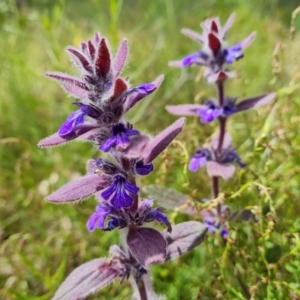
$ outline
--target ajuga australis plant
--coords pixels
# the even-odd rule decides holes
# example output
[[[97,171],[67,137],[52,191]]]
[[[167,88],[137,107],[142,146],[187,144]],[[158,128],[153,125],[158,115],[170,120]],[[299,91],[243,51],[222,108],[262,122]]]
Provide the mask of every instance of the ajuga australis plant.
[[[219,18],[212,18],[207,20],[200,24],[203,30],[202,35],[189,29],[183,29],[181,33],[193,39],[201,45],[201,50],[185,57],[182,60],[170,62],[170,66],[185,68],[192,66],[199,66],[204,68],[204,75],[208,83],[215,85],[217,92],[217,99],[208,99],[203,105],[193,104],[185,104],[173,106],[167,106],[166,108],[171,114],[185,116],[194,116],[200,118],[200,123],[210,123],[216,121],[218,122],[218,130],[211,139],[207,147],[201,146],[197,149],[190,159],[189,168],[190,172],[196,172],[201,168],[206,166],[208,175],[211,177],[212,195],[210,199],[205,199],[205,206],[211,208],[202,210],[201,215],[205,223],[208,227],[211,233],[219,233],[225,240],[229,235],[229,229],[226,224],[228,220],[233,218],[235,214],[230,212],[229,206],[225,205],[223,197],[218,198],[219,192],[219,179],[229,180],[234,174],[235,170],[234,163],[243,169],[246,165],[233,147],[231,137],[229,133],[226,129],[227,120],[236,114],[252,108],[257,108],[267,104],[274,100],[276,94],[274,93],[257,96],[237,102],[237,98],[227,96],[225,92],[225,84],[226,80],[234,77],[235,73],[227,68],[235,62],[244,57],[243,50],[249,46],[256,36],[255,32],[251,33],[245,40],[233,46],[228,46],[226,40],[228,31],[234,22],[235,14],[232,14],[223,27],[220,24]]]
[[[94,39],[81,43],[81,49],[67,47],[67,52],[80,73],[78,78],[58,72],[46,73],[48,77],[56,81],[72,96],[77,99],[74,103],[78,109],[69,115],[67,119],[55,134],[39,142],[39,147],[49,147],[66,143],[72,140],[80,140],[89,142],[101,151],[109,154],[113,160],[101,158],[87,160],[87,175],[67,184],[47,197],[47,201],[54,203],[68,203],[78,201],[94,195],[97,201],[96,208],[87,222],[87,231],[102,235],[99,230],[106,231],[117,229],[120,234],[120,245],[111,245],[108,258],[96,258],[80,266],[71,273],[58,289],[52,299],[82,299],[94,293],[117,278],[121,281],[129,279],[133,287],[135,299],[158,299],[153,290],[149,270],[151,264],[160,264],[184,254],[200,244],[207,230],[207,226],[195,221],[191,221],[172,226],[169,221],[162,207],[154,207],[153,199],[140,199],[139,194],[140,189],[136,183],[136,177],[149,175],[154,170],[153,161],[172,141],[181,131],[185,122],[184,118],[179,119],[153,138],[133,128],[133,125],[124,119],[125,114],[142,99],[157,89],[163,80],[161,75],[151,83],[144,84],[131,88],[128,81],[119,76],[126,60],[128,49],[126,39],[122,42],[114,58],[111,54],[106,39],[95,34]],[[153,220],[166,226],[166,230],[161,232],[148,226]],[[163,199],[155,199],[163,206]]]

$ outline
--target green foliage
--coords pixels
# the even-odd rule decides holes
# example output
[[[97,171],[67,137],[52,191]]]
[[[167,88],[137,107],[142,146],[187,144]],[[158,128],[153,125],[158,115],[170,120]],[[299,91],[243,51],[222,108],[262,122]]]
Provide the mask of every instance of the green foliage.
[[[300,140],[298,136],[300,117],[299,81],[300,77],[299,44],[300,16],[294,15],[294,35],[290,38],[289,27],[292,11],[296,6],[296,1],[175,1],[171,0],[141,1],[112,0],[108,1],[21,1],[5,0],[0,3],[0,171],[0,288],[0,299],[50,299],[61,282],[75,267],[93,258],[106,256],[110,244],[118,241],[117,232],[88,234],[85,225],[96,204],[93,199],[74,205],[55,206],[44,201],[45,195],[85,172],[85,160],[100,155],[87,144],[75,144],[48,150],[38,149],[36,145],[40,139],[55,132],[70,112],[70,101],[57,85],[44,78],[43,74],[50,70],[73,72],[63,49],[68,45],[78,46],[80,41],[89,39],[95,31],[99,31],[111,41],[111,45],[116,51],[118,42],[125,37],[129,40],[131,56],[123,74],[129,77],[133,85],[153,80],[157,75],[164,73],[167,77],[158,92],[137,106],[128,118],[140,128],[156,134],[176,118],[165,112],[164,105],[197,102],[214,95],[215,91],[205,84],[197,68],[182,71],[168,68],[167,63],[197,50],[198,46],[179,33],[182,27],[198,30],[198,23],[208,17],[219,14],[223,22],[233,10],[237,13],[237,20],[230,33],[229,40],[234,44],[253,30],[257,30],[259,36],[246,52],[246,57],[235,65],[238,75],[226,88],[229,96],[246,97],[274,91],[278,92],[276,103],[257,112],[253,111],[236,116],[229,124],[236,148],[248,165],[247,169],[238,171],[234,179],[222,184],[226,202],[235,210],[246,207],[258,216],[258,222],[232,221],[229,225],[231,232],[226,244],[217,236],[208,235],[205,242],[192,252],[179,259],[154,268],[153,274],[156,291],[170,299],[247,299],[247,292],[252,299],[300,299],[300,206],[299,202],[300,180]],[[157,184],[185,193],[197,203],[210,195],[209,180],[204,171],[193,175],[186,171],[187,156],[214,131],[214,126],[200,126],[198,120],[191,118],[177,141],[156,162],[156,173],[142,180],[141,185]],[[130,285],[112,285],[101,291],[101,299],[131,299]],[[172,213],[172,219],[177,222],[191,217]],[[163,207],[165,199],[156,199]],[[95,295],[89,299],[100,299]]]

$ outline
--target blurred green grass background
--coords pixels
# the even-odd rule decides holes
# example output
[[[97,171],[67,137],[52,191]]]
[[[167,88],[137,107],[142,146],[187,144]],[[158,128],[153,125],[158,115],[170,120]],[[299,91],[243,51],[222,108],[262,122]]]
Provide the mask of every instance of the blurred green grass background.
[[[300,179],[300,139],[298,135],[300,122],[299,71],[300,16],[295,19],[295,36],[291,39],[289,29],[292,11],[297,7],[298,1],[186,0],[127,1],[115,0],[60,1],[40,0],[1,0],[0,8],[0,195],[0,299],[49,299],[66,276],[79,265],[95,257],[106,256],[110,244],[118,242],[118,232],[89,234],[86,229],[86,221],[94,210],[95,203],[93,199],[74,205],[52,205],[44,201],[45,195],[84,173],[86,159],[99,157],[99,153],[88,144],[72,143],[67,146],[44,150],[36,146],[38,141],[56,131],[72,110],[71,101],[57,85],[42,76],[46,71],[55,70],[75,74],[64,49],[68,45],[78,46],[81,40],[88,40],[96,30],[109,39],[112,48],[115,52],[119,42],[125,37],[129,39],[130,56],[122,76],[130,78],[132,86],[151,81],[160,74],[165,74],[165,81],[156,93],[140,103],[127,118],[139,128],[155,135],[176,118],[167,114],[163,106],[170,104],[201,102],[206,98],[215,96],[215,89],[199,79],[198,68],[181,71],[167,67],[168,61],[178,59],[198,49],[197,44],[180,34],[180,29],[184,27],[199,31],[199,23],[206,18],[219,15],[223,24],[232,11],[237,12],[237,19],[229,35],[230,45],[238,42],[255,29],[258,34],[257,39],[245,53],[245,58],[233,65],[238,75],[226,87],[228,96],[243,98],[273,91],[279,92],[276,103],[260,110],[244,113],[233,118],[228,125],[238,152],[249,165],[245,170],[239,170],[233,180],[221,184],[227,202],[234,210],[248,206],[265,210],[258,223],[231,222],[231,241],[225,248],[219,238],[209,235],[201,246],[179,259],[153,268],[154,283],[157,293],[166,295],[166,299],[244,299],[239,278],[244,282],[253,299],[300,299],[300,207],[299,203]],[[154,184],[164,185],[192,196],[197,202],[210,195],[209,179],[204,172],[185,175],[184,166],[187,162],[181,147],[173,145],[155,162],[156,172],[141,181],[141,185]],[[190,154],[214,132],[215,125],[199,125],[199,120],[191,118],[178,138]],[[115,283],[88,299],[131,299],[131,291],[128,283],[121,285]],[[175,224],[189,218],[169,212]],[[270,189],[258,188],[255,182]],[[156,199],[162,207],[164,199]],[[240,190],[239,197],[233,194]],[[273,55],[276,44],[278,51]]]

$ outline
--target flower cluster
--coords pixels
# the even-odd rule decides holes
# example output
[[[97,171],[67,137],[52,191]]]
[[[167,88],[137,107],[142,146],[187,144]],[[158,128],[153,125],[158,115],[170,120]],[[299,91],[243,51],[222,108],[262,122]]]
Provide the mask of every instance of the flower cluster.
[[[212,199],[218,198],[219,190],[219,177],[228,180],[234,175],[235,169],[234,163],[243,169],[246,165],[233,147],[230,135],[226,130],[227,119],[239,113],[252,108],[257,108],[267,104],[274,100],[276,94],[274,93],[249,98],[238,102],[237,98],[227,97],[224,90],[224,81],[234,77],[234,72],[227,69],[227,66],[244,57],[243,50],[251,44],[255,37],[255,32],[250,34],[245,40],[233,46],[228,47],[226,40],[227,34],[235,19],[235,14],[232,14],[224,26],[222,27],[218,18],[209,19],[200,24],[204,32],[201,34],[188,29],[183,29],[182,33],[200,43],[202,46],[201,50],[185,57],[182,60],[170,62],[170,66],[186,68],[192,66],[199,66],[204,67],[206,80],[211,83],[216,85],[218,95],[217,99],[209,99],[203,104],[185,104],[173,106],[167,106],[166,108],[169,113],[182,116],[195,116],[199,118],[201,123],[208,123],[218,120],[219,125],[219,129],[206,148],[201,146],[191,158],[189,165],[189,170],[195,172],[206,165],[208,174],[212,179]],[[215,233],[226,220],[226,215],[224,216],[221,204],[216,210],[209,212],[206,210],[202,215],[203,220],[208,226],[210,232]],[[222,225],[221,236],[226,239],[229,234],[228,227]],[[228,210],[228,206],[224,206]]]
[[[132,275],[139,284],[138,292],[148,295],[149,299],[153,299],[151,284],[140,284],[150,266],[179,256],[199,245],[207,231],[207,227],[198,222],[186,222],[172,227],[162,207],[155,207],[152,199],[139,199],[140,188],[136,185],[137,176],[146,176],[154,170],[153,161],[173,140],[181,132],[186,120],[181,118],[154,137],[139,132],[128,122],[124,120],[124,115],[139,101],[157,89],[163,79],[162,75],[151,83],[142,84],[131,89],[128,80],[119,76],[127,57],[128,49],[126,39],[122,42],[116,55],[112,57],[106,39],[95,34],[94,39],[81,43],[80,50],[69,46],[66,51],[81,74],[76,77],[57,72],[46,73],[47,76],[59,82],[64,90],[77,99],[75,103],[80,109],[70,114],[55,134],[40,141],[39,147],[51,147],[73,140],[81,140],[90,142],[102,152],[109,153],[113,160],[99,158],[87,160],[87,174],[65,185],[47,197],[47,201],[54,203],[75,202],[94,195],[98,202],[96,209],[87,222],[87,228],[91,233],[97,229],[105,231],[118,229],[121,235],[122,246],[113,246],[114,251],[110,259],[96,259],[77,268],[66,280],[58,290],[53,299],[82,299],[109,283],[117,277],[125,279]],[[153,220],[168,227],[165,232],[144,226]]]

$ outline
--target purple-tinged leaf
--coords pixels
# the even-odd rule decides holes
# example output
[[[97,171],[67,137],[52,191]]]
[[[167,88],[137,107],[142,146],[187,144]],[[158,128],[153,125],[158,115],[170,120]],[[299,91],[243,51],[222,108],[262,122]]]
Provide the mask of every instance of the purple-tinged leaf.
[[[57,146],[61,144],[67,143],[70,140],[62,138],[58,133],[56,133],[39,141],[38,146],[42,148],[51,147]]]
[[[88,41],[88,47],[89,55],[92,61],[95,59],[96,50],[92,42],[90,41]]]
[[[153,264],[158,264],[164,262],[166,255],[166,242],[164,238],[161,233],[156,230],[151,228],[139,227],[130,227],[127,237],[127,243],[131,253],[144,267],[148,267]]]
[[[242,48],[243,49],[247,48],[254,40],[256,36],[256,32],[252,32],[247,38],[240,43]]]
[[[47,74],[46,72],[46,76],[59,82],[64,89],[75,97],[81,99],[87,98],[88,96],[88,92],[89,90],[86,84],[79,79],[75,77],[59,72],[48,72]]]
[[[182,65],[182,61],[180,60],[176,61],[170,61],[168,64],[169,67],[182,68],[183,66]]]
[[[183,104],[181,105],[176,105],[166,106],[166,110],[170,113],[174,115],[187,116],[198,116],[197,112],[198,110],[206,107],[205,105],[191,104]]]
[[[185,124],[185,118],[180,118],[160,133],[152,140],[149,143],[145,148],[144,153],[143,151],[142,157],[144,164],[149,164],[169,145],[182,130]]]
[[[71,138],[70,137],[66,138],[61,137],[58,133],[56,133],[39,141],[38,146],[42,148],[52,147],[60,145],[60,144],[64,144],[72,140],[88,141],[92,142],[92,139],[95,134],[97,134],[98,130],[96,129],[91,129],[95,127],[91,125],[89,131],[85,131],[88,130],[88,126],[81,128],[79,132],[80,134]],[[83,133],[81,135],[81,132],[85,132]]]
[[[123,274],[124,267],[121,263],[104,258],[98,258],[83,264],[74,270],[66,279],[58,289],[55,294],[52,300],[79,300],[83,299],[92,294],[93,294]]]
[[[95,159],[88,159],[86,163],[86,170],[88,175],[95,174],[95,170],[98,169],[97,162],[97,160]]]
[[[127,41],[128,40],[124,39],[121,44],[114,59],[113,66],[114,64],[114,76],[117,77],[121,72],[127,57],[128,52],[128,48]]]
[[[161,186],[155,185],[147,185],[142,188],[143,192],[148,195],[148,198],[154,199],[159,206],[169,210],[176,211],[186,214],[194,216],[198,213],[192,205],[193,200],[188,196],[178,192],[172,189]]]
[[[95,33],[94,38],[94,42],[96,46],[96,48],[97,48],[100,42],[100,37],[99,33]]]
[[[268,104],[274,100],[276,96],[276,93],[270,93],[272,94],[263,95],[252,98],[247,99],[242,101],[236,105],[236,112],[239,112],[253,108],[258,108],[260,107]]]
[[[211,31],[216,32],[214,33],[218,33],[219,29],[218,30],[218,26],[215,20],[212,20],[211,25]]]
[[[230,164],[221,164],[217,162],[211,161],[207,163],[207,172],[210,177],[221,177],[225,180],[227,180],[231,178],[234,174],[235,170],[235,166]]]
[[[131,138],[129,146],[125,149],[120,149],[121,152],[126,155],[130,157],[140,157],[141,154],[146,146],[149,142],[150,141],[150,137],[146,135],[136,135],[138,136],[134,136]]]
[[[81,46],[80,44],[82,52],[85,54],[87,53],[87,43],[85,42],[81,42]]]
[[[79,52],[76,48],[70,47],[69,46],[66,50],[69,55],[81,72],[84,68],[87,72],[92,72],[92,68],[88,59],[83,53]]]
[[[97,55],[95,62],[95,71],[98,77],[105,78],[106,76],[110,70],[111,62],[110,53],[105,39],[103,37],[100,42]]]
[[[232,26],[235,20],[236,14],[234,13],[232,13],[223,27],[221,31],[221,36],[223,39],[226,38],[228,31]]]
[[[221,82],[225,80],[230,78],[234,78],[235,76],[235,72],[233,71],[220,71],[216,73],[209,73],[205,76],[208,82],[208,83],[212,83]]]
[[[118,99],[127,91],[128,87],[127,83],[121,78],[117,78],[115,82],[114,91],[114,92],[110,100],[112,102]]]
[[[191,250],[200,244],[203,240],[206,234],[207,230],[208,230],[206,226],[199,222],[193,221],[184,222],[179,224],[172,227],[172,231],[170,234],[166,231],[163,232],[165,238],[167,242],[167,253],[166,260],[174,259],[182,255]]]
[[[47,201],[56,203],[73,202],[84,199],[100,190],[107,188],[112,183],[112,178],[108,176],[103,176],[105,175],[100,176],[96,174],[87,175],[71,182],[65,185],[50,195],[46,199]]]
[[[181,33],[199,42],[203,44],[204,43],[203,38],[204,37],[200,34],[192,30],[188,29],[186,29],[185,28],[181,30]]]
[[[219,50],[221,46],[221,44],[218,38],[215,34],[211,33],[210,32],[208,36],[209,44],[209,48],[211,49],[214,54],[218,54],[217,53]]]
[[[217,26],[217,28],[220,28],[220,22],[219,17],[212,17],[214,18],[207,19],[199,24],[203,28],[204,32],[204,33],[208,34],[208,33],[212,32],[213,24],[212,26],[213,21]]]
[[[80,135],[76,138],[76,140],[85,141],[90,141],[90,142],[92,141],[94,136],[95,136],[95,134],[99,133],[98,127],[97,129],[93,129]]]

